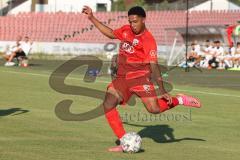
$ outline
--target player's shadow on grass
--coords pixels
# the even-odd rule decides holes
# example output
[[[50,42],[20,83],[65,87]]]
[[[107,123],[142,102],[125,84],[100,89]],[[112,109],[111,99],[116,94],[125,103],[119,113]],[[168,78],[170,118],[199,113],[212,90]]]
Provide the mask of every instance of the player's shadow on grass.
[[[9,116],[9,115],[13,116],[23,114],[29,112],[29,110],[25,110],[21,108],[12,108],[8,109],[0,109],[0,117],[5,116]]]
[[[168,126],[170,125],[140,125],[132,124],[124,122],[124,124],[125,124],[137,127],[146,127],[144,128],[137,133],[143,138],[150,138],[156,142],[159,143],[169,143],[178,142],[186,140],[193,141],[205,141],[204,139],[194,138],[185,137],[185,138],[176,139],[174,135],[174,129],[170,127]]]

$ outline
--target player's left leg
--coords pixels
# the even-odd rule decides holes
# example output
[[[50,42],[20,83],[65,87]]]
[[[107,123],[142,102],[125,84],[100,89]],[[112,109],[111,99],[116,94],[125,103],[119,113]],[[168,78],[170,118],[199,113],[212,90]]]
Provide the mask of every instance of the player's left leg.
[[[149,81],[147,77],[143,78],[139,78],[135,84],[139,84],[141,85],[134,86],[129,89],[133,92],[139,97],[140,97],[146,108],[150,113],[155,113],[153,114],[161,113],[165,111],[175,107],[178,105],[183,105],[189,107],[197,107],[197,108],[201,107],[200,101],[194,97],[182,94],[180,94],[174,97],[172,97],[172,102],[170,105],[167,99],[162,98],[158,98],[154,87],[153,83]]]
[[[161,113],[173,108],[179,105],[180,104],[178,98],[174,97],[172,97],[172,104],[169,104],[168,101],[163,98],[151,97],[141,97],[141,99],[144,105],[148,111],[149,112],[155,114]]]
[[[182,94],[178,94],[176,97],[172,97],[172,102],[170,105],[168,101],[163,98],[151,97],[141,97],[141,99],[145,106],[147,110],[151,113],[155,114],[164,112],[175,107],[179,105],[183,105],[187,107],[191,107],[200,108],[201,106],[201,104],[199,100],[191,96],[186,95]]]

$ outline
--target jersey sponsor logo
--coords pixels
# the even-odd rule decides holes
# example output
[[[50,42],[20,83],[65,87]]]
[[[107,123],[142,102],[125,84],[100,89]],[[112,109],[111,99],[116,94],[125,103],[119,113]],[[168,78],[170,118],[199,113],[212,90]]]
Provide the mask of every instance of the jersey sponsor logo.
[[[143,85],[143,89],[147,92],[145,93],[150,93],[150,85]]]
[[[121,42],[120,49],[130,54],[134,53],[135,51],[133,46],[128,42],[123,42],[122,44]]]
[[[133,44],[132,42],[133,46],[136,46],[139,42],[139,40],[137,39],[133,39]]]

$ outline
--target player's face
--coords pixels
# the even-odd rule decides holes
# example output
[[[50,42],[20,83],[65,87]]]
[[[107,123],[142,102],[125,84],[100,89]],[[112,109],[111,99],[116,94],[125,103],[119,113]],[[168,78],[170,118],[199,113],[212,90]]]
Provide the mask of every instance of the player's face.
[[[131,15],[128,17],[129,23],[130,25],[132,30],[134,33],[135,34],[139,34],[143,32],[145,28],[145,18],[141,17],[137,15]]]

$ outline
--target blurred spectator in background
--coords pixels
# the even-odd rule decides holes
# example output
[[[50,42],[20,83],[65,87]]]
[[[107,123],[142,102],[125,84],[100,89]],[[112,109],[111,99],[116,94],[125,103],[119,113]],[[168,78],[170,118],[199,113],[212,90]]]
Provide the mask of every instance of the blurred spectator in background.
[[[216,60],[219,64],[218,69],[224,69],[224,65],[223,67],[224,62],[222,61],[224,61],[225,51],[223,47],[222,46],[222,45],[220,41],[216,41],[215,54],[214,56],[216,57]]]
[[[208,68],[209,64],[209,59],[210,61],[213,57],[214,52],[214,48],[215,48],[210,41],[211,40],[207,40],[206,39],[205,44],[202,50],[203,58],[200,63],[200,66],[203,68]]]
[[[234,69],[235,68],[240,68],[240,42],[237,42],[237,45],[235,53],[233,56]]]
[[[32,43],[34,43],[30,41],[28,36],[25,36],[23,42],[20,41],[20,39],[19,37],[16,43],[18,44],[12,52],[6,57],[7,61],[5,64],[5,66],[14,66],[15,64],[13,61],[12,63],[13,59],[13,58],[17,58],[18,60],[21,59],[27,59],[27,55],[28,55],[32,47]]]
[[[214,47],[212,57],[209,61],[209,67],[208,67],[209,69],[214,68],[222,68],[223,64],[222,66],[223,62],[222,64],[224,54],[224,50],[222,46],[221,45],[220,41],[216,40],[218,41],[214,41]]]
[[[15,44],[11,46],[12,45],[8,46],[7,47],[4,55],[3,56],[5,60],[6,58],[7,64],[6,62],[5,66],[10,66],[15,64],[16,63],[9,61],[11,62],[8,62],[12,54],[13,53],[18,51],[21,43],[22,37],[23,36],[18,36]]]
[[[191,44],[191,49],[189,53],[187,55],[187,59],[189,67],[199,67],[201,59],[202,59],[202,53],[200,47],[200,45],[199,45],[194,42]]]
[[[222,66],[226,69],[234,67],[233,66],[233,56],[235,55],[236,49],[234,46],[233,42],[229,47],[228,52],[224,52],[226,53],[224,56],[224,61],[223,59],[224,64],[223,65],[225,66]]]

